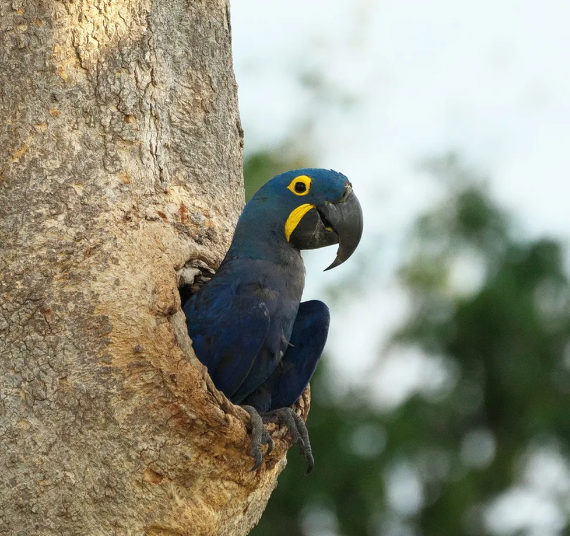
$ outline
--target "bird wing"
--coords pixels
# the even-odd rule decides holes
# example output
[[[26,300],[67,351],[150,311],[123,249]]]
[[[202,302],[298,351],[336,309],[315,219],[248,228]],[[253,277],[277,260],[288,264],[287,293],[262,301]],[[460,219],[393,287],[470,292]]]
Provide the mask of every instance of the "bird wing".
[[[323,302],[312,300],[300,304],[287,350],[275,369],[263,384],[245,399],[244,403],[252,406],[261,411],[267,411],[289,406],[296,402],[305,389],[313,374],[326,342],[329,326],[330,316],[328,308]]]
[[[232,287],[218,288],[216,293],[204,293],[197,295],[185,305],[184,310],[186,315],[189,334],[192,340],[195,353],[202,363],[206,365],[214,383],[226,396],[231,397],[247,377],[268,333],[270,322],[270,315],[264,302],[248,296],[236,295]]]

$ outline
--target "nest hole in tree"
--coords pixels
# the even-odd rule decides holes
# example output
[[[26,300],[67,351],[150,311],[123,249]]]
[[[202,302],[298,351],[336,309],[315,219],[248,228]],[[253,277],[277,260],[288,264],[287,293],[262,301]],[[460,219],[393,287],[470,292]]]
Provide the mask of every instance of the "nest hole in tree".
[[[198,291],[201,286],[208,282],[213,276],[215,272],[203,261],[199,259],[191,259],[185,263],[185,265],[177,271],[177,279],[182,308],[186,304],[190,297]]]

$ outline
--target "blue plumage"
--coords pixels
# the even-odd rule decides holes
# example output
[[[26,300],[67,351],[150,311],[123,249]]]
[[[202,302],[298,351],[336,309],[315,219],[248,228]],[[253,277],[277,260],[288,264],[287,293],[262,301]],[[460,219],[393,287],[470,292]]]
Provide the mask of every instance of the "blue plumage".
[[[301,303],[296,317],[288,347],[283,357],[272,373],[262,385],[248,396],[243,402],[256,408],[262,412],[268,412],[274,409],[290,406],[300,397],[314,372],[325,345],[328,333],[330,317],[328,308],[323,302],[316,300]]]
[[[235,403],[241,403],[244,398],[263,383],[277,365],[287,347],[297,312],[304,284],[304,276],[301,257],[297,254],[296,264],[283,265],[265,260],[246,258],[233,259],[223,263],[215,277],[188,301],[184,309],[187,319],[188,329],[197,356],[207,367],[215,385]]]
[[[215,385],[235,403],[251,406],[259,411],[266,412],[291,405],[299,398],[311,378],[326,341],[329,323],[329,313],[326,305],[318,301],[300,303],[304,286],[305,270],[300,251],[339,243],[337,257],[329,269],[345,261],[357,247],[362,231],[362,213],[349,181],[344,175],[330,170],[304,169],[284,173],[267,182],[247,204],[238,222],[230,248],[216,275],[184,305],[188,329],[197,357],[206,365]]]

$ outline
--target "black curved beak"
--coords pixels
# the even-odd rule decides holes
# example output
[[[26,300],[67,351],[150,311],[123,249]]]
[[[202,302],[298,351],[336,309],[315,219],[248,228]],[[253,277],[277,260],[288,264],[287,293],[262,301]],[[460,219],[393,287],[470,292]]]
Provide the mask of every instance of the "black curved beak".
[[[351,187],[348,186],[344,196],[341,200],[335,203],[326,203],[308,211],[290,236],[290,242],[299,249],[315,249],[339,243],[339,246],[335,260],[325,271],[340,265],[350,257],[356,249],[361,239],[363,228],[363,218],[361,206]]]

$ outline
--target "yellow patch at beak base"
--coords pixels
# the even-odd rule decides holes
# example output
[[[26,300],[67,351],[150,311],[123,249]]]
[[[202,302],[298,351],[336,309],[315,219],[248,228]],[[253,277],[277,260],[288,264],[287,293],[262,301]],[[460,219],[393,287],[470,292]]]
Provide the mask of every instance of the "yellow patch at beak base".
[[[293,210],[290,214],[285,224],[285,235],[288,242],[291,235],[301,220],[305,215],[309,211],[315,207],[315,205],[309,204],[303,204]]]

